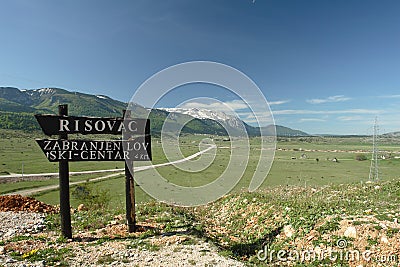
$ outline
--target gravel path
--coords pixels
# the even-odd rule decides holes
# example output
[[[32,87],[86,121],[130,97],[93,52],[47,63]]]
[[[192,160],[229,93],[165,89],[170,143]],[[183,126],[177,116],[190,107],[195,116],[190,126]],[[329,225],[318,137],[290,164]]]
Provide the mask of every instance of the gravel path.
[[[39,213],[17,212],[0,212],[0,266],[15,267],[37,267],[48,266],[45,261],[30,262],[26,260],[18,261],[12,258],[10,254],[13,251],[18,251],[22,254],[44,249],[49,248],[53,251],[68,250],[63,256],[66,263],[71,267],[86,266],[90,267],[103,266],[205,266],[246,266],[242,263],[219,255],[214,246],[195,237],[182,235],[162,236],[155,236],[143,239],[130,238],[101,241],[95,238],[84,238],[94,233],[78,233],[81,237],[76,240],[65,242],[57,242],[58,234],[54,232],[43,232],[45,227],[45,216]],[[22,235],[26,237],[19,241],[11,238]],[[185,243],[188,239],[192,242]]]
[[[104,261],[105,265],[112,266],[203,266],[232,266],[232,267],[245,265],[232,259],[225,258],[219,255],[215,249],[209,244],[199,240],[196,244],[192,245],[174,244],[162,246],[160,250],[156,251],[133,249],[127,249],[126,247],[130,242],[108,242],[104,243],[100,246],[91,246],[84,249],[79,246],[75,246],[74,254],[75,254],[70,266],[74,267],[87,266],[91,267],[100,266],[99,261]]]

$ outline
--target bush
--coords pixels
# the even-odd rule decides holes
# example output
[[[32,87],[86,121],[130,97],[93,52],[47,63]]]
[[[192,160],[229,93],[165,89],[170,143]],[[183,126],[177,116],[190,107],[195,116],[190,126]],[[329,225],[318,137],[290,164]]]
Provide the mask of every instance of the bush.
[[[357,161],[363,161],[368,159],[366,155],[364,154],[357,154],[355,158]]]
[[[83,184],[85,185],[80,185],[76,187],[74,191],[72,192],[72,196],[83,204],[90,210],[94,210],[103,209],[107,208],[111,199],[110,193],[109,190],[96,188],[94,186],[87,184]]]

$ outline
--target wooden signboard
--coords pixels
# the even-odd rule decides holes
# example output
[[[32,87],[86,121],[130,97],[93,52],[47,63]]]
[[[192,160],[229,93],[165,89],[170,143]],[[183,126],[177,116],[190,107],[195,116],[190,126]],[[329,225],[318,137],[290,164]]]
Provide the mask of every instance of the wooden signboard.
[[[49,136],[62,134],[60,133],[71,134],[77,133],[84,134],[122,134],[123,129],[131,134],[142,135],[150,134],[150,121],[147,119],[131,119],[117,118],[83,117],[71,116],[49,115],[41,115],[37,114],[35,116],[44,133]]]
[[[58,135],[60,139],[46,139],[36,140],[38,144],[50,162],[59,162],[60,205],[61,227],[63,237],[72,238],[69,191],[69,161],[125,161],[126,191],[126,216],[129,232],[135,231],[135,203],[133,174],[129,170],[127,163],[133,163],[133,161],[148,161],[152,159],[151,152],[150,120],[146,119],[104,118],[96,117],[86,117],[68,116],[68,105],[59,105],[59,115],[35,115],[36,118],[44,133],[49,136]],[[119,140],[68,140],[68,134],[80,133],[81,134],[122,134],[123,132],[129,134],[129,140],[125,141]]]

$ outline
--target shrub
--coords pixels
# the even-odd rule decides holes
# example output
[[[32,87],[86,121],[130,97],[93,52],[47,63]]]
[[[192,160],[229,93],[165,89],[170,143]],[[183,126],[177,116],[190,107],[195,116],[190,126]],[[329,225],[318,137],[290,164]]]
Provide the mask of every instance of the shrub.
[[[357,154],[355,158],[357,161],[363,161],[368,159],[366,155],[364,154]]]
[[[109,190],[96,188],[94,186],[87,184],[83,184],[85,185],[80,185],[76,187],[72,194],[73,197],[78,200],[88,208],[88,209],[93,210],[103,209],[107,208],[111,199],[110,193]]]

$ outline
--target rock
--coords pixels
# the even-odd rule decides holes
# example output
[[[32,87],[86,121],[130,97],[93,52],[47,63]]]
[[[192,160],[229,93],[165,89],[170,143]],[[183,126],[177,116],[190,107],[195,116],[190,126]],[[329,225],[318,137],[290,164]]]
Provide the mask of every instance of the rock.
[[[5,263],[8,264],[16,262],[17,261],[11,258],[8,258]]]
[[[122,214],[114,216],[114,219],[117,220],[124,220],[124,216]]]
[[[389,242],[386,236],[383,235],[380,240],[381,243],[388,244]]]
[[[291,225],[285,225],[283,229],[284,235],[289,238],[292,237],[295,232],[295,231]]]
[[[379,226],[383,228],[381,229],[387,230],[387,228],[386,224],[385,224],[381,222],[380,221]]]
[[[363,213],[370,214],[372,211],[372,209],[368,209],[363,211],[365,212]]]
[[[55,213],[58,211],[57,210],[54,206],[48,205],[35,199],[31,197],[26,197],[19,195],[7,195],[3,196],[0,196],[0,211],[21,211],[38,212]]]
[[[345,237],[353,238],[357,238],[357,231],[355,227],[353,226],[348,227],[345,231],[344,234]]]
[[[0,246],[0,255],[4,254],[5,252],[5,248],[2,246]]]
[[[4,233],[4,237],[5,237],[9,238],[14,236],[16,233],[17,232],[13,229],[9,229],[6,233],[5,235]]]
[[[80,204],[77,209],[79,211],[87,211],[88,210],[86,206],[84,204]]]

